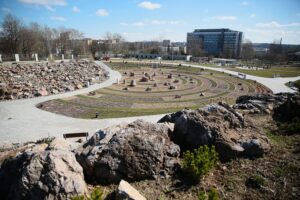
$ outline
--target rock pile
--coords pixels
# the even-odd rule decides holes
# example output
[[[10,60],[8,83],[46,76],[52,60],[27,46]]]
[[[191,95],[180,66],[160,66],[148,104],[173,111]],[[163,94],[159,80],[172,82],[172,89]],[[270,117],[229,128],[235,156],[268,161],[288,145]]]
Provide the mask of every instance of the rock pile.
[[[182,150],[197,148],[202,145],[215,145],[220,157],[220,159],[226,161],[241,156],[249,157],[251,158],[258,157],[269,151],[270,147],[269,141],[262,131],[253,125],[251,121],[245,118],[228,105],[225,103],[221,102],[218,104],[212,104],[197,110],[185,110],[164,116],[159,122],[170,122],[175,124],[174,131],[171,135],[171,140],[180,146]]]
[[[117,183],[123,179],[130,181],[135,181],[147,179],[152,179],[158,176],[167,176],[172,173],[178,164],[178,159],[180,152],[179,146],[170,141],[168,135],[170,127],[166,124],[155,124],[146,122],[141,120],[138,120],[130,124],[111,127],[96,134],[84,145],[83,149],[78,149],[77,159],[84,169],[85,177],[91,182],[106,184]]]
[[[92,84],[102,82],[105,78],[106,72],[99,66],[93,63],[90,63],[86,61],[81,61],[77,62],[51,63],[29,63],[7,64],[0,64],[0,100],[9,100],[27,98],[31,98],[35,96],[43,96],[51,94],[56,94],[86,87]]]
[[[16,157],[6,160],[2,163],[0,171],[0,195],[2,199],[67,199],[76,195],[83,195],[87,193],[87,186],[84,180],[82,168],[76,160],[75,155],[70,151],[68,144],[64,144],[60,141],[56,141],[52,145],[50,149],[48,149],[46,144],[37,144],[16,156]]]

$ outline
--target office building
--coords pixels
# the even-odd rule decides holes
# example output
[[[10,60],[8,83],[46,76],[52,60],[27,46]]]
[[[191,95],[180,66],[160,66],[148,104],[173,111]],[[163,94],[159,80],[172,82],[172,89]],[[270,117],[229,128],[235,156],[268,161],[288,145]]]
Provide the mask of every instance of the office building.
[[[236,58],[240,56],[243,36],[243,32],[235,31],[228,29],[197,29],[193,31],[195,32],[187,33],[187,54],[195,56],[210,56],[210,55],[219,57]]]

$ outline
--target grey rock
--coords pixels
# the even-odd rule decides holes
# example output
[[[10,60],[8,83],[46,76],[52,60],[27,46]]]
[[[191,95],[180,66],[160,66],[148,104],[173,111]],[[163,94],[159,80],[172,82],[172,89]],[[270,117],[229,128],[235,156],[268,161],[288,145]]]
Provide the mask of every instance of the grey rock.
[[[208,105],[201,109],[195,110],[185,110],[175,113],[167,115],[158,122],[170,122],[175,124],[174,131],[170,134],[171,140],[180,146],[181,150],[184,150],[197,148],[202,145],[215,145],[220,157],[220,159],[226,161],[240,156],[251,157],[251,158],[260,156],[269,151],[270,147],[269,141],[262,131],[253,124],[250,120],[246,119],[227,104],[221,101],[219,104],[214,104]],[[253,138],[257,139],[252,141]]]
[[[111,127],[97,133],[84,145],[82,149],[77,149],[77,159],[83,167],[86,177],[91,182],[95,182],[104,184],[117,183],[122,179],[130,181],[135,181],[147,179],[153,179],[158,175],[160,170],[163,169],[172,174],[178,164],[178,159],[180,152],[179,146],[170,141],[168,136],[169,130],[169,126],[166,124],[154,124],[139,120],[138,120],[132,123]],[[174,161],[170,162],[168,167],[164,166],[164,162],[167,158]]]
[[[41,145],[36,145],[13,158],[7,160],[1,165],[0,174],[0,194],[3,199],[60,199],[66,199],[79,194],[87,194],[87,187],[84,180],[82,168],[76,160],[75,155],[69,151],[59,149],[51,150],[47,150],[45,144]]]

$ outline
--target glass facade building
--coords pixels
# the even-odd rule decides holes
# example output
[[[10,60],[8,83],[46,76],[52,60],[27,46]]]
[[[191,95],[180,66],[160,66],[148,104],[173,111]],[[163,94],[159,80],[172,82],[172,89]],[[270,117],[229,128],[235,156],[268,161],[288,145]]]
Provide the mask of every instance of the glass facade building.
[[[196,29],[195,31],[187,34],[187,53],[194,56],[207,56],[211,55],[221,57],[236,58],[240,56],[242,39],[243,39],[243,33],[238,31],[234,31],[229,29]]]

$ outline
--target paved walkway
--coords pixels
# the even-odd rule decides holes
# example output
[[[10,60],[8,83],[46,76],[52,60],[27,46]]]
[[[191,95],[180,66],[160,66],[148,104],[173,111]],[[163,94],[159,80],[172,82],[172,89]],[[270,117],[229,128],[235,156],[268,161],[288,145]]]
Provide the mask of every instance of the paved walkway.
[[[64,98],[80,94],[87,93],[94,90],[109,86],[116,82],[116,80],[121,78],[121,73],[112,70],[101,62],[97,61],[95,62],[100,65],[109,72],[109,79],[102,83],[93,85],[88,88],[60,94],[35,98],[0,102],[0,147],[7,144],[21,142],[32,141],[49,136],[62,137],[62,133],[87,131],[91,135],[98,130],[112,125],[116,125],[124,122],[125,123],[131,122],[137,119],[144,119],[151,122],[155,122],[164,115],[159,115],[140,117],[119,118],[109,119],[93,120],[72,118],[48,112],[35,107],[36,104],[46,101],[59,98]]]
[[[62,137],[62,134],[68,132],[76,132],[87,131],[91,135],[98,130],[113,125],[131,122],[137,119],[143,119],[154,123],[164,115],[143,116],[123,118],[105,119],[98,120],[80,119],[72,118],[52,113],[42,110],[36,108],[35,105],[42,102],[59,98],[65,98],[80,94],[87,93],[94,90],[109,86],[116,82],[122,75],[118,72],[112,70],[102,62],[96,61],[96,63],[100,65],[109,72],[110,78],[102,83],[93,85],[88,88],[83,89],[56,95],[41,97],[30,99],[17,100],[13,101],[0,102],[0,147],[6,144],[13,143],[30,141],[49,136]],[[265,85],[271,89],[274,93],[283,92],[295,92],[284,85],[286,82],[300,79],[300,77],[288,78],[265,78],[247,75],[247,79],[256,80],[256,81]],[[220,68],[215,68],[196,65],[182,64],[183,65],[214,70],[236,75],[239,73]],[[167,64],[177,64],[179,63],[163,62]]]

